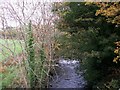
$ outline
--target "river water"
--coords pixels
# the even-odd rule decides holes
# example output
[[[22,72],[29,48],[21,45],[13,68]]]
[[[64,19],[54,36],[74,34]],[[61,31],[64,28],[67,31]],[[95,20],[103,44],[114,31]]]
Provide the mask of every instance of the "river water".
[[[80,67],[80,65],[79,61],[73,60],[66,60],[62,59],[64,60],[59,60],[58,66],[60,68],[58,69],[57,70],[56,76],[55,74],[50,82],[50,88],[84,88],[86,84],[86,81],[84,79],[82,70],[81,72],[80,70],[78,74],[76,69],[79,67]]]

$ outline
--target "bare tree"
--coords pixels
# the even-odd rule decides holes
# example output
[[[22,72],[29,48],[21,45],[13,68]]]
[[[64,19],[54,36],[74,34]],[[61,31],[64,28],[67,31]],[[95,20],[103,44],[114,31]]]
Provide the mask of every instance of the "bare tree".
[[[44,2],[32,1],[22,0],[20,1],[11,2],[9,1],[5,2],[0,5],[0,11],[2,11],[2,14],[1,12],[0,16],[2,27],[2,29],[5,35],[6,36],[2,39],[6,39],[6,44],[8,44],[7,47],[1,43],[0,44],[1,45],[8,49],[12,54],[13,60],[10,62],[13,62],[9,65],[13,65],[13,63],[17,61],[17,66],[18,64],[20,68],[21,73],[22,71],[22,76],[20,77],[24,77],[24,79],[25,85],[22,87],[29,87],[29,80],[26,80],[25,74],[23,68],[23,64],[21,64],[22,60],[20,60],[20,55],[19,58],[16,58],[17,53],[16,52],[17,47],[15,41],[15,40],[19,40],[19,44],[21,45],[22,53],[21,57],[25,59],[25,63],[27,60],[27,58],[26,57],[28,53],[23,49],[25,49],[25,45],[27,37],[28,30],[27,29],[29,21],[31,20],[32,24],[33,33],[35,46],[34,45],[36,53],[35,52],[36,56],[38,52],[41,48],[44,48],[45,55],[46,57],[45,62],[43,65],[43,67],[47,68],[47,71],[43,71],[48,77],[48,72],[50,71],[51,63],[52,59],[53,61],[53,56],[52,51],[53,53],[54,34],[56,31],[53,22],[55,19],[56,18],[52,12],[51,13],[52,7],[52,3],[50,2]],[[9,27],[13,27],[18,34],[15,39],[11,34],[11,28],[7,29]],[[41,83],[43,77],[41,76],[37,76],[39,75],[37,72],[33,72]],[[14,46],[13,45],[14,49],[13,51],[10,46],[8,40],[10,40],[13,42]],[[6,62],[3,63],[7,63],[9,60],[8,58]],[[5,32],[9,33],[8,34],[8,37],[7,35]],[[5,54],[1,52],[0,52],[0,53]],[[29,68],[31,67],[26,67]],[[19,60],[19,64],[18,63]]]

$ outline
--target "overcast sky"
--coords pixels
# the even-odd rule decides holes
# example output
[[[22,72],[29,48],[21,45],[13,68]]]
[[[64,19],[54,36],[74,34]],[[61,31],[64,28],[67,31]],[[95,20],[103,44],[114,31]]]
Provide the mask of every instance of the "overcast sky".
[[[23,6],[23,0],[0,0],[0,13],[1,11],[0,16],[0,28],[2,28],[3,24],[2,26],[3,20],[2,22],[3,18],[4,17],[5,17],[4,24],[5,25],[14,27],[19,26],[18,18],[19,19],[24,22],[27,23],[27,18],[30,17],[28,20],[32,19],[33,20],[37,22],[38,19],[39,21],[41,17],[42,19],[44,15],[44,18],[48,19],[48,15],[50,18],[52,14],[51,13],[50,6],[51,8],[51,2],[61,1],[59,0],[24,0],[25,2],[25,6],[24,13],[25,19],[23,16],[21,7]],[[47,2],[46,4],[42,4],[45,2]],[[38,2],[40,2],[39,6],[38,3]],[[36,9],[35,13],[34,11],[35,9]],[[32,13],[34,12],[34,14]],[[36,8],[37,6],[37,9]]]
[[[47,18],[49,17],[44,15],[47,15],[45,14],[42,13],[44,12],[42,11],[47,10],[46,12],[48,13],[46,14],[50,16],[51,15],[52,15],[50,11],[50,7],[52,2],[56,2],[67,1],[76,1],[80,2],[84,0],[0,0],[0,28],[2,28],[3,24],[2,26],[3,18],[4,16],[6,21],[4,21],[4,25],[5,23],[6,25],[14,27],[19,26],[19,24],[18,19],[25,22],[26,23],[27,23],[27,18],[30,17],[30,15],[32,15],[31,18],[28,19],[29,21],[29,19],[34,19],[34,21],[36,21],[40,19],[41,18],[43,18],[43,16]],[[21,7],[23,6],[22,2],[25,1],[25,7],[24,11],[25,15],[24,14],[25,18],[25,20],[23,16]],[[47,2],[46,6],[45,7],[44,9],[44,5],[41,3],[45,3],[43,2]],[[34,10],[37,5],[37,8],[35,12],[34,11],[34,15],[33,12]],[[99,0],[92,0],[94,1],[101,1]],[[42,4],[38,5],[38,3],[39,2]],[[16,12],[13,12],[13,8],[14,10]],[[120,0],[117,0],[118,2]],[[91,0],[87,0],[90,1],[91,1]],[[116,1],[114,0],[111,1]],[[8,8],[10,9],[5,9]],[[102,1],[104,0],[100,0]],[[107,0],[109,1],[111,0]]]

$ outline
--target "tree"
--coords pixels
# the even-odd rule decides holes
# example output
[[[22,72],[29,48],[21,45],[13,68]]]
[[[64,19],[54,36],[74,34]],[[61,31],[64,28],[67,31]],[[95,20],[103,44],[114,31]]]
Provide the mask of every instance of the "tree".
[[[31,87],[43,87],[43,84],[45,84],[47,80],[48,78],[48,74],[50,70],[52,58],[53,58],[53,49],[52,51],[53,46],[52,46],[54,41],[53,39],[54,35],[54,31],[55,29],[53,24],[54,18],[54,16],[51,11],[51,2],[37,1],[25,0],[17,1],[16,0],[8,1],[7,2],[2,0],[0,3],[0,11],[3,13],[0,13],[0,17],[1,21],[0,23],[3,27],[3,32],[6,32],[6,29],[4,28],[14,25],[16,29],[17,34],[18,33],[20,32],[19,38],[17,35],[15,39],[18,39],[22,37],[22,43],[24,43],[27,47],[21,44],[21,41],[19,41],[23,50],[25,48],[22,53],[26,56],[26,58],[24,66],[20,63],[20,67],[19,67],[22,73],[22,75],[26,76],[26,77],[28,76],[27,73],[23,73],[23,72],[28,71],[31,69],[30,74],[31,78],[29,79],[24,78],[24,82],[26,83],[26,88],[30,86],[31,84]],[[14,42],[14,40],[12,37],[11,44],[13,41],[15,48],[14,47],[14,52],[9,53],[16,56],[15,49],[18,49]],[[3,34],[4,35],[3,39],[7,39],[6,34],[5,35]],[[32,25],[28,26],[31,19]],[[11,50],[11,47],[8,47],[6,48]],[[25,29],[29,26],[29,30]],[[9,33],[8,31],[8,35],[11,35],[10,31]],[[36,77],[37,79],[37,84],[35,81]],[[23,69],[21,69],[24,68],[27,70],[23,71]],[[27,51],[24,51],[28,49],[29,49],[27,53]],[[4,43],[7,44],[8,44],[8,42]],[[0,53],[0,54],[4,54],[2,53],[4,52]],[[20,60],[16,60],[14,61],[18,61]],[[31,29],[32,26],[32,31]],[[30,79],[30,84],[29,82]],[[3,79],[2,81],[4,81]],[[1,3],[2,2],[4,3]],[[22,68],[21,67],[22,65]],[[34,72],[31,72],[32,71]],[[47,79],[46,78],[47,76]],[[38,85],[35,85],[36,84]]]
[[[106,3],[102,2],[103,3],[96,3],[96,6],[97,4],[100,8],[101,9],[97,10],[96,15],[101,15],[107,17],[107,21],[112,23],[116,25],[117,29],[118,28],[120,27],[120,2],[115,2],[109,3],[111,2]],[[115,43],[117,47],[114,52],[118,55],[116,56],[118,57],[114,58],[113,62],[116,62],[117,64],[117,61],[120,61],[120,50],[119,45],[120,47],[120,41],[116,41]],[[116,31],[119,33],[120,33],[120,30]]]
[[[95,4],[99,7],[101,8],[98,10],[97,9],[96,15],[99,15],[100,14],[106,17],[107,17],[107,21],[110,22],[112,22],[114,24],[120,25],[120,2],[105,2],[107,3],[103,2],[102,3],[100,2]]]
[[[68,2],[66,3],[60,3],[59,5],[55,6],[54,7],[53,11],[58,15],[60,19],[56,26],[63,34],[62,35],[59,42],[60,52],[65,53],[67,50],[68,56],[66,57],[76,58],[76,57],[83,62],[82,64],[85,70],[86,70],[85,75],[86,78],[89,84],[93,85],[91,86],[95,86],[97,85],[105,79],[107,79],[112,73],[113,72],[109,68],[116,67],[114,68],[118,67],[119,63],[117,66],[113,63],[113,59],[116,55],[114,53],[114,49],[115,47],[114,42],[118,41],[120,39],[120,35],[118,33],[117,29],[118,29],[115,24],[109,23],[106,20],[107,18],[100,15],[98,16],[95,15],[97,10],[101,9],[95,4],[87,4],[84,2]],[[63,47],[67,46],[66,47],[66,48]],[[109,75],[107,74],[110,73]]]

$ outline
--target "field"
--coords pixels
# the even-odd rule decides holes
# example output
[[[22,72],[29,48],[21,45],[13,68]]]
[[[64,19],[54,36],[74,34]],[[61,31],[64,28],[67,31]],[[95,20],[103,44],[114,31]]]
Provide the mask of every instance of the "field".
[[[13,81],[14,81],[13,79],[17,76],[15,75],[19,74],[18,65],[16,65],[14,64],[15,60],[16,60],[21,57],[21,53],[24,52],[24,45],[23,41],[17,40],[1,39],[0,40],[0,78],[1,76],[0,80],[1,79],[0,81],[2,81],[0,85],[0,87],[7,87],[11,85],[12,83],[13,85]]]
[[[8,58],[8,57],[12,55],[16,55],[22,52],[22,50],[24,50],[23,46],[23,42],[22,41],[14,40],[9,40],[5,39],[7,40],[0,39],[0,61],[2,61]]]

